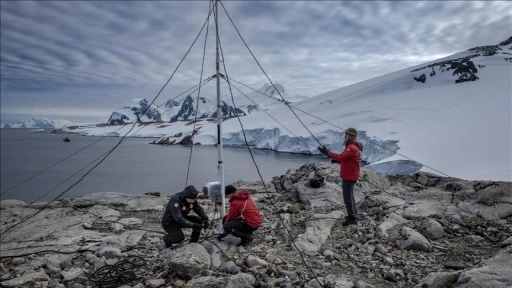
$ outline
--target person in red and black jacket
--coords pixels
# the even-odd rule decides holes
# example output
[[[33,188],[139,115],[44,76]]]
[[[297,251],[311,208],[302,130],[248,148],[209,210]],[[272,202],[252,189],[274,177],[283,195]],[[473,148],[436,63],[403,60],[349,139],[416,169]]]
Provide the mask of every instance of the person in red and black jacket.
[[[354,128],[349,128],[344,131],[345,136],[344,141],[345,148],[342,153],[338,154],[331,152],[324,146],[317,148],[321,153],[334,160],[340,162],[340,177],[342,181],[343,198],[347,212],[346,220],[341,224],[344,226],[355,224],[357,224],[357,214],[355,201],[353,191],[354,186],[359,177],[360,169],[361,154],[363,147],[360,143],[356,141],[357,137],[357,130]]]
[[[241,242],[237,245],[246,246],[253,240],[253,232],[257,230],[262,224],[262,217],[257,206],[250,196],[248,190],[239,191],[232,185],[227,185],[225,191],[225,195],[228,195],[232,194],[229,199],[230,205],[228,214],[223,218],[224,228],[224,232],[216,237],[219,241],[229,234],[241,238]]]

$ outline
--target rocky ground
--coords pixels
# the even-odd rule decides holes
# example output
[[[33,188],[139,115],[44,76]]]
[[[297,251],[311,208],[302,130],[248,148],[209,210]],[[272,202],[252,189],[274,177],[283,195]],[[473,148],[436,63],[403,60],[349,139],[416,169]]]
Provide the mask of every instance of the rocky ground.
[[[229,236],[220,242],[214,239],[214,222],[199,244],[184,243],[173,249],[164,248],[160,219],[169,196],[113,193],[91,194],[83,197],[46,203],[27,204],[20,201],[4,200],[0,202],[1,215],[0,284],[4,287],[359,287],[512,287],[512,187],[511,182],[467,181],[421,173],[410,176],[384,177],[363,169],[355,190],[359,214],[358,225],[341,226],[345,213],[342,201],[338,166],[334,164],[308,164],[298,169],[294,169],[266,184],[240,182],[234,183],[237,187],[250,190],[264,217],[264,226],[255,233],[255,240],[247,247],[237,246],[239,239]],[[322,176],[326,183],[320,188],[309,187],[309,179]],[[211,201],[203,199],[201,203],[213,217],[215,208]]]

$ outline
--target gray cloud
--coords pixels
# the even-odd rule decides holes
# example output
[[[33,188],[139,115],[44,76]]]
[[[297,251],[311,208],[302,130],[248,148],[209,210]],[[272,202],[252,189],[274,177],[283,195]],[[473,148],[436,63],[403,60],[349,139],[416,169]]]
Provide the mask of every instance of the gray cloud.
[[[1,1],[1,72],[2,116],[20,114],[24,107],[37,105],[40,111],[47,109],[49,118],[57,109],[89,108],[108,112],[121,106],[132,97],[153,98],[170,76],[197,35],[207,16],[210,2],[204,1]],[[272,81],[281,83],[292,92],[312,96],[367,79],[449,55],[477,46],[497,44],[512,35],[512,3],[502,1],[225,1],[224,5],[242,36]],[[246,84],[260,86],[266,79],[221,8],[219,12],[221,43],[229,76]],[[205,30],[163,94],[160,102],[198,83],[203,51]],[[211,17],[204,65],[206,78],[215,72],[213,17]]]

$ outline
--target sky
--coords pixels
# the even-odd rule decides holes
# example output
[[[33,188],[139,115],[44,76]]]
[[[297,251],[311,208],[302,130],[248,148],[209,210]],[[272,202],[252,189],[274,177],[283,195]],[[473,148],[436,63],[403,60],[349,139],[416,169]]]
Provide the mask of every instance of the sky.
[[[158,95],[155,104],[160,104],[199,83],[203,68],[203,79],[215,74],[214,24],[211,18],[207,29],[199,33],[208,16],[210,1],[0,1],[1,123],[40,117],[85,122],[106,121],[112,112],[136,97],[152,100]],[[280,83],[290,92],[306,96],[314,96],[355,83],[446,56],[478,46],[498,44],[512,35],[512,2],[504,1],[225,1],[219,9],[219,34],[227,75],[233,79],[255,88],[267,83],[266,74],[275,83]],[[215,93],[215,88],[205,86],[203,93]]]

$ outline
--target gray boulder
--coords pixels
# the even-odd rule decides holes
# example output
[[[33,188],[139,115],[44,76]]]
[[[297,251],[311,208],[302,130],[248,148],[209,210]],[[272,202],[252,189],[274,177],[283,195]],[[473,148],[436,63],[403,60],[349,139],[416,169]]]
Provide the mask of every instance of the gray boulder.
[[[404,240],[397,240],[397,245],[400,249],[411,250],[415,250],[420,251],[429,252],[433,250],[433,248],[429,241],[422,235],[418,232],[413,229],[406,227],[402,227],[401,231],[401,235],[406,239]]]
[[[438,222],[433,219],[429,218],[422,222],[420,230],[420,233],[430,240],[435,240],[439,239],[443,237],[445,233],[443,226]]]
[[[511,271],[512,261],[512,253],[503,250],[495,256],[482,262],[479,267],[471,269],[462,273],[458,279],[455,287],[460,288],[467,288],[482,287],[491,288],[512,287],[512,275]]]
[[[341,186],[334,183],[326,182],[325,185],[319,188],[312,188],[306,185],[307,181],[299,182],[294,185],[298,193],[299,199],[302,203],[316,207],[323,206],[337,206],[344,205],[343,201],[342,190]]]
[[[209,269],[210,265],[210,256],[204,247],[199,244],[195,243],[191,243],[184,246],[171,251],[169,255],[170,259],[168,260],[171,268],[174,272],[178,274],[183,279],[189,280],[196,276],[200,275],[203,270]]]
[[[389,237],[389,231],[395,227],[400,225],[407,224],[409,221],[405,219],[399,215],[394,213],[391,213],[387,219],[385,220],[380,224],[378,226],[376,230],[378,238],[379,237],[385,239]]]

